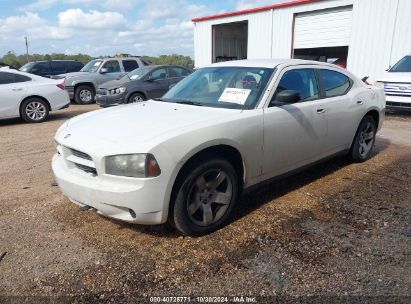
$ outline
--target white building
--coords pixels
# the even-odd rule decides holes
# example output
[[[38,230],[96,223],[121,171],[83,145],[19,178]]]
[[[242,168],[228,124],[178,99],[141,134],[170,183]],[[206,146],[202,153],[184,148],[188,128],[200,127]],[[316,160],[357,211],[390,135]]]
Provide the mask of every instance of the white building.
[[[381,73],[404,56],[411,53],[411,0],[297,0],[295,1],[252,9],[196,18],[192,20],[194,24],[194,37],[195,67],[201,67],[219,61],[236,59],[275,58],[302,58],[333,62],[344,66],[359,77],[370,76],[370,80],[375,80]]]

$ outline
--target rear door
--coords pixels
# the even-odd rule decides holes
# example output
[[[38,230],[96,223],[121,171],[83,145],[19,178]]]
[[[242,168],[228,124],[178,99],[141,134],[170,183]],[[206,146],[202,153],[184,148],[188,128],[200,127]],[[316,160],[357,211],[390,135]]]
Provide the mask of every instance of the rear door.
[[[322,94],[324,109],[326,113],[328,128],[326,147],[328,154],[330,154],[349,148],[355,134],[358,124],[364,113],[366,103],[369,98],[369,92],[361,88],[356,88],[352,89],[353,84],[353,80],[346,75],[338,71],[330,69],[323,68],[317,70],[322,90]]]
[[[167,68],[163,67],[164,68],[158,68],[152,71],[148,76],[149,81],[146,82],[146,87],[147,97],[148,99],[153,98],[158,98],[162,96],[168,91],[169,87],[168,73]]]
[[[312,162],[320,158],[324,148],[324,144],[327,131],[327,121],[324,114],[322,101],[320,98],[318,81],[314,69],[309,67],[305,68],[291,67],[282,71],[276,85],[270,106],[265,108],[264,119],[263,167],[262,171],[264,179],[279,175],[300,167]],[[277,94],[284,90],[291,90],[299,92],[302,99],[298,102],[290,104],[283,104],[276,101]]]
[[[27,90],[27,85],[24,83],[31,80],[30,78],[22,75],[17,75],[13,73],[5,72],[0,71],[0,116],[1,118],[17,116],[19,115],[19,106],[21,101],[24,97]]]

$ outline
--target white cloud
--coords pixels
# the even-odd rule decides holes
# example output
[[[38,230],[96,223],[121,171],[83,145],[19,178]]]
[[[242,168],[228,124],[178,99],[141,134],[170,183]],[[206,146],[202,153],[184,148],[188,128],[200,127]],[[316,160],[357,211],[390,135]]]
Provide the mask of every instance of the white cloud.
[[[245,0],[241,0],[237,3],[236,8],[236,10],[242,10],[246,9],[255,8],[257,7],[271,5],[284,2],[288,2],[285,0],[257,0],[249,1]]]
[[[80,9],[70,9],[65,11],[58,14],[59,21],[59,25],[63,27],[81,29],[108,29],[112,30],[121,28],[126,24],[126,20],[123,15],[117,12],[101,12],[93,10],[88,13],[84,12]]]

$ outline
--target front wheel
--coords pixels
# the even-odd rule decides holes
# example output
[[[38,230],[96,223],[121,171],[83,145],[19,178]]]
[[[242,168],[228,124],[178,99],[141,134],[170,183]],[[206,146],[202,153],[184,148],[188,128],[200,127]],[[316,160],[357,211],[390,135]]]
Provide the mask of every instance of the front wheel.
[[[46,120],[49,114],[49,111],[47,103],[43,100],[38,98],[29,98],[22,103],[21,108],[21,117],[25,122],[32,123],[38,123],[42,122]]]
[[[146,100],[144,96],[142,94],[138,93],[135,93],[131,95],[128,100],[128,103],[134,103],[141,102]]]
[[[178,190],[171,215],[172,224],[181,232],[186,235],[197,236],[210,233],[218,229],[224,225],[229,218],[232,212],[238,196],[238,180],[237,175],[232,165],[224,159],[218,158],[214,158],[203,162],[198,163],[189,170],[183,178]]]
[[[74,99],[77,104],[90,104],[94,102],[95,93],[93,88],[91,86],[87,85],[79,85],[75,90]]]
[[[376,125],[375,121],[373,117],[367,114],[360,123],[350,151],[350,155],[351,159],[355,162],[363,162],[370,158],[372,149],[374,145],[375,141],[376,131]]]

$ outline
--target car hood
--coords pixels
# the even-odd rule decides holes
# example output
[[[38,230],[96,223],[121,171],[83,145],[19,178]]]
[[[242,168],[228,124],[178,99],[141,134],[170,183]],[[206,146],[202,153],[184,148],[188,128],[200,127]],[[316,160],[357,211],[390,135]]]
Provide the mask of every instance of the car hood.
[[[171,103],[150,100],[146,102],[126,105],[89,112],[78,116],[70,120],[57,131],[56,140],[61,144],[89,151],[91,146],[96,150],[102,149],[107,150],[107,146],[115,147],[111,150],[120,150],[124,151],[134,146],[150,148],[159,144],[163,141],[186,132],[212,125],[232,119],[234,115],[239,115],[242,111],[238,109],[228,109],[196,106]]]
[[[378,78],[378,81],[389,82],[398,82],[411,83],[411,72],[406,73],[402,72],[386,72]]]
[[[100,85],[99,88],[109,89],[113,89],[118,88],[121,86],[126,84],[130,82],[127,77],[122,77],[124,78],[113,80],[111,80]]]

